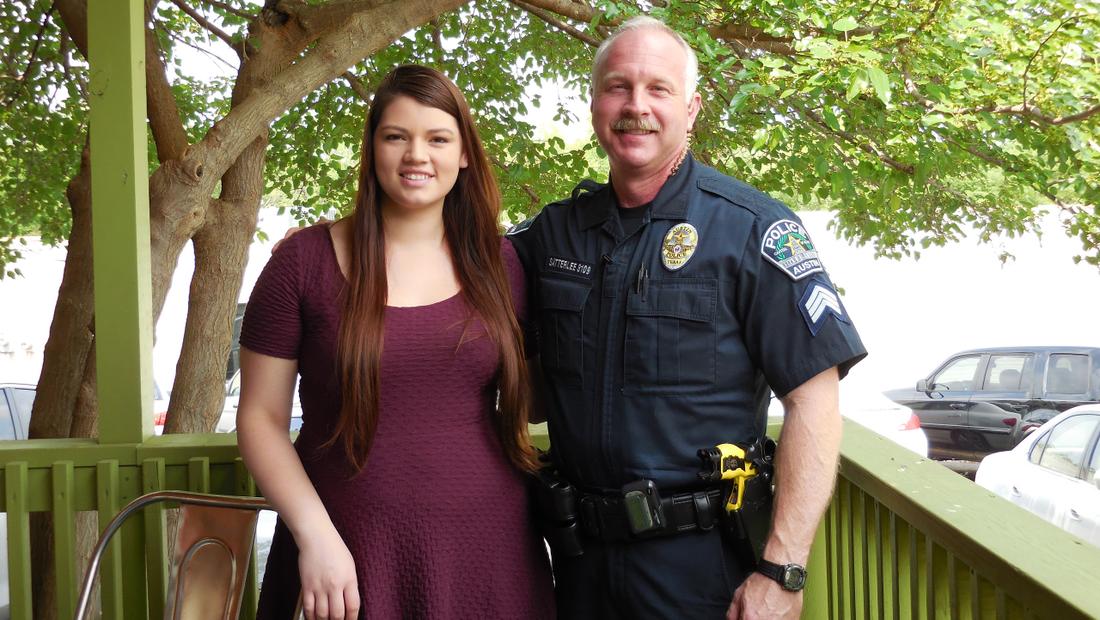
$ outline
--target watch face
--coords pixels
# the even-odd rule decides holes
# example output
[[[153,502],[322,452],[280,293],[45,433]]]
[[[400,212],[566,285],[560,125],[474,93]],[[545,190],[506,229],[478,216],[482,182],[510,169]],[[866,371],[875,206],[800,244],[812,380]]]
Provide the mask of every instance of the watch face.
[[[785,589],[795,591],[800,590],[804,587],[806,579],[806,572],[804,568],[796,565],[788,565],[783,567],[782,580],[782,584]]]

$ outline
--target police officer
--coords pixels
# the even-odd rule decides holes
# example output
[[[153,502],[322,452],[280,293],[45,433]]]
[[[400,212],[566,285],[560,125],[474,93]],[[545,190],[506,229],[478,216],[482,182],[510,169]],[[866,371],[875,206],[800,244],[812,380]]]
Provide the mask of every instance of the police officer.
[[[626,22],[600,46],[594,59],[591,108],[594,130],[611,163],[610,184],[582,183],[567,200],[550,205],[508,234],[528,271],[537,353],[545,379],[546,405],[554,466],[577,490],[583,552],[579,557],[553,557],[561,618],[701,618],[798,617],[811,542],[834,485],[841,426],[837,401],[838,381],[866,352],[805,228],[788,208],[766,195],[693,159],[687,138],[700,108],[695,55],[681,37],[659,21],[643,17]],[[725,442],[748,443],[763,436],[770,388],[782,400],[787,413],[777,458],[775,511],[762,560],[756,569],[724,543],[715,521],[723,511],[714,490],[699,485],[697,449]]]

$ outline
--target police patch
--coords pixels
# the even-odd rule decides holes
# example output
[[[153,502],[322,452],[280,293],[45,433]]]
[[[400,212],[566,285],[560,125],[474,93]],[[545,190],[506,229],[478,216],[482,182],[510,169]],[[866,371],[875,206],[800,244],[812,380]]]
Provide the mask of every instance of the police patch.
[[[836,290],[825,279],[818,277],[810,280],[799,302],[799,308],[811,334],[815,337],[831,315],[838,320],[845,323],[850,323]]]
[[[785,219],[772,224],[764,234],[761,244],[761,252],[765,258],[785,272],[789,277],[796,281],[815,273],[825,272],[817,251],[803,227],[797,222]]]
[[[694,254],[698,241],[698,233],[694,226],[688,223],[679,223],[672,227],[664,237],[661,250],[662,263],[665,268],[672,271],[682,268]]]

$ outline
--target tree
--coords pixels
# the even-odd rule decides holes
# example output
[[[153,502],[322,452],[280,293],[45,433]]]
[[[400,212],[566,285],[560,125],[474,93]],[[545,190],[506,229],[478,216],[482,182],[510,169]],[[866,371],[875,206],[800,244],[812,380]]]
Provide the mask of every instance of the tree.
[[[1100,7],[1068,0],[962,0],[946,7],[940,0],[893,2],[771,0],[614,2],[609,0],[269,0],[262,8],[240,0],[148,1],[146,57],[150,143],[150,206],[154,316],[159,315],[179,253],[190,242],[196,257],[184,342],[170,403],[166,432],[209,431],[221,410],[223,368],[230,345],[231,320],[262,195],[279,189],[307,212],[347,209],[354,191],[354,160],[372,87],[389,68],[402,61],[434,64],[452,76],[468,96],[493,159],[512,221],[567,193],[575,181],[590,174],[594,141],[572,148],[559,139],[535,140],[536,128],[516,118],[537,101],[524,97],[533,83],[561,83],[586,92],[591,52],[615,24],[638,12],[651,12],[685,34],[698,53],[705,107],[694,133],[694,150],[702,159],[796,205],[834,207],[839,232],[893,257],[959,238],[968,224],[984,239],[1035,231],[1041,204],[1053,204],[1082,245],[1082,258],[1100,266]],[[27,0],[0,4],[0,40],[5,48],[0,75],[0,197],[9,208],[0,211],[0,266],[18,254],[10,239],[33,229],[52,242],[68,241],[68,259],[43,366],[30,432],[36,437],[87,437],[96,434],[88,167],[87,129],[86,0]],[[180,60],[184,48],[217,49],[238,66],[233,80],[187,75]],[[35,590],[48,599],[48,583]]]

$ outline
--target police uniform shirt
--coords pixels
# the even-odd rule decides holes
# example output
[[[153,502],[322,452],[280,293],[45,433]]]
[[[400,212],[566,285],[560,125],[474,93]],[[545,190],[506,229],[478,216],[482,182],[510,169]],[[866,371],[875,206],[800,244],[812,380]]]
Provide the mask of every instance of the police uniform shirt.
[[[769,388],[781,397],[826,369],[837,366],[841,377],[867,353],[822,263],[815,246],[799,220],[786,206],[764,194],[688,157],[659,192],[632,235],[624,232],[611,185],[582,182],[569,199],[550,205],[508,233],[527,272],[531,297],[530,353],[538,355],[547,381],[547,412],[554,462],[573,483],[592,490],[610,490],[647,477],[666,490],[698,486],[698,449],[722,443],[751,441],[765,433]]]

